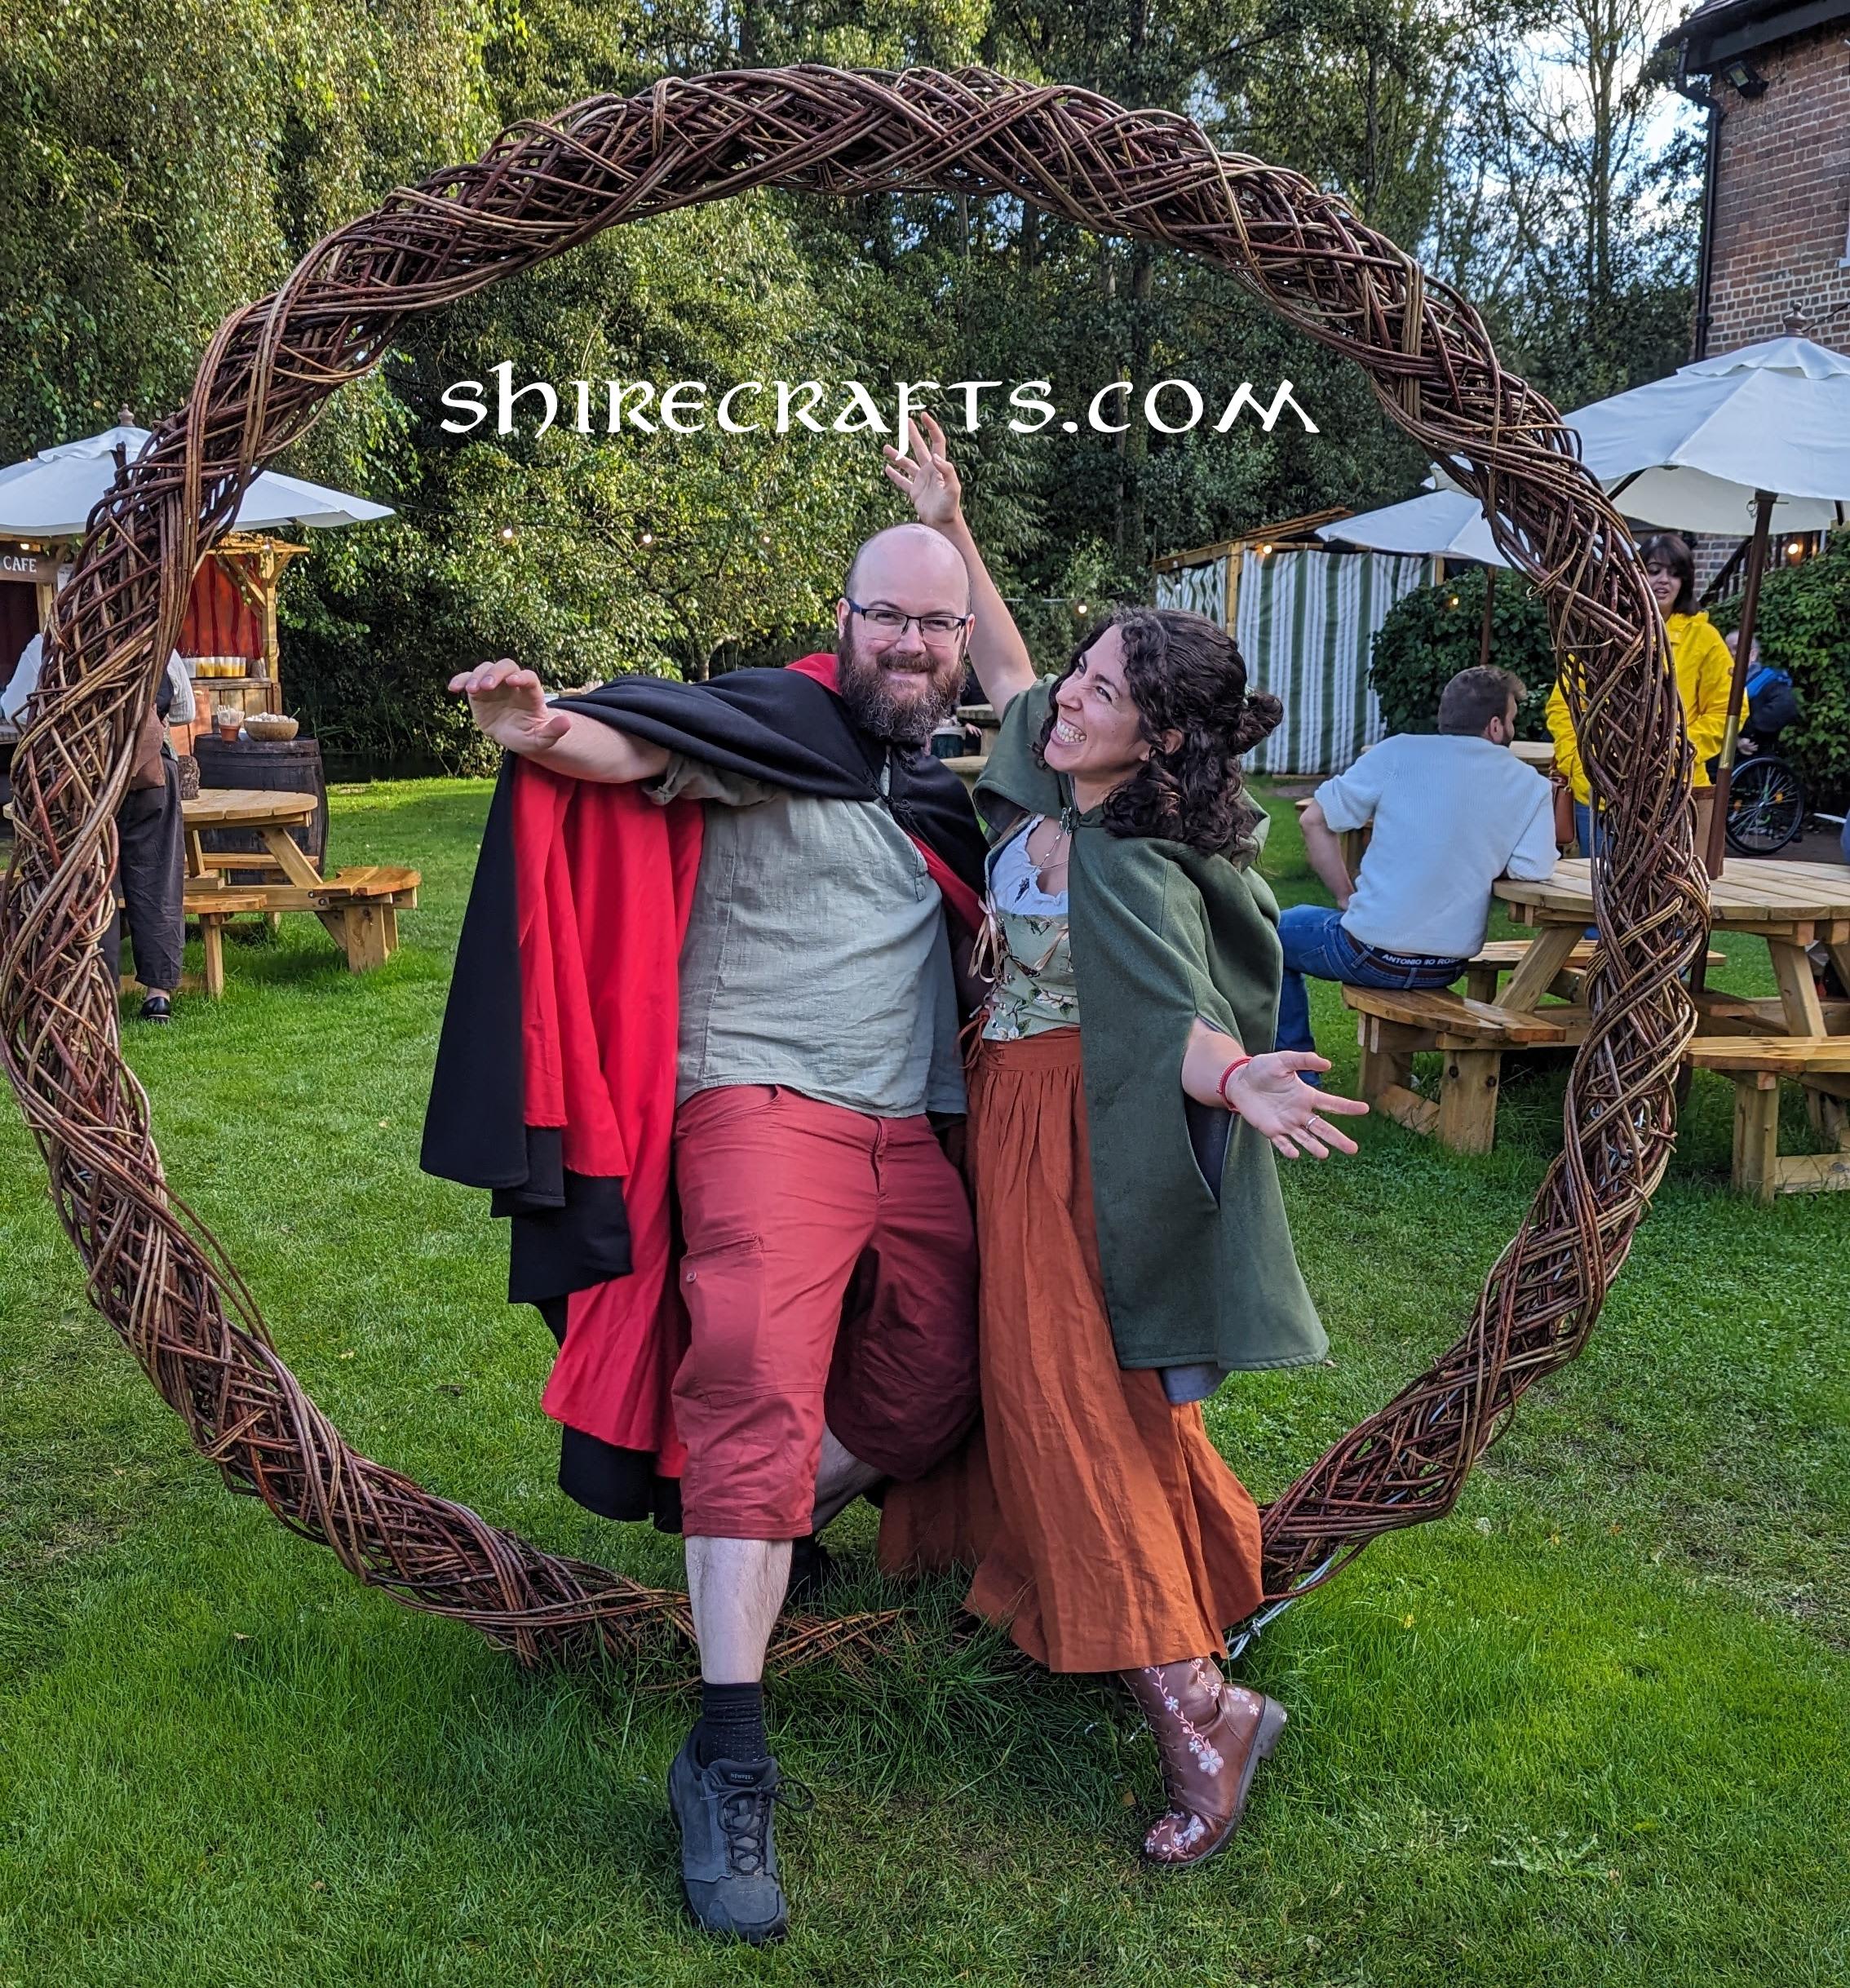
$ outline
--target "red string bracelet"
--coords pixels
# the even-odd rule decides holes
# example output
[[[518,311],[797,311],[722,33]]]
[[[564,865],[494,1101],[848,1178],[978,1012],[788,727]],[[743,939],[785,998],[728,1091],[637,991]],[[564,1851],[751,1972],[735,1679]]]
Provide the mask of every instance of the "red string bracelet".
[[[1243,1054],[1229,1063],[1223,1072],[1216,1087],[1217,1093],[1224,1106],[1230,1111],[1234,1111],[1237,1109],[1227,1096],[1227,1086],[1229,1079],[1253,1059],[1250,1056]]]

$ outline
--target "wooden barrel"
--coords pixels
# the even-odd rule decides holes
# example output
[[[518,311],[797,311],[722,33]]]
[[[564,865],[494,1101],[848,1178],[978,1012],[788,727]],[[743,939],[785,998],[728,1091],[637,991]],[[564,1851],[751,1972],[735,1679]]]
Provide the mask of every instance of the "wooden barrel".
[[[326,868],[328,809],[321,753],[317,741],[303,737],[280,742],[225,741],[204,733],[193,743],[202,787],[312,793],[318,805],[308,822],[290,830],[293,838],[324,872]],[[263,852],[263,838],[250,830],[214,829],[202,833],[202,848],[210,852]],[[274,870],[228,870],[228,879],[234,883],[275,881]]]

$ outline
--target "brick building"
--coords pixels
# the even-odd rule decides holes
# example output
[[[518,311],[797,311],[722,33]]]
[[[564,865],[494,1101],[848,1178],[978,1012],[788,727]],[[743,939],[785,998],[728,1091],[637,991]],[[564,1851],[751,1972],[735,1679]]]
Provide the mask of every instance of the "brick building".
[[[1663,45],[1677,54],[1675,87],[1707,111],[1702,227],[1690,357],[1702,358],[1795,331],[1839,348],[1850,348],[1850,0],[1710,0],[1682,22]],[[1698,585],[1726,592],[1741,583],[1743,542],[1700,538],[1694,542]],[[1818,542],[1808,537],[1783,546],[1777,556],[1788,560],[1810,555]]]
[[[1708,0],[1666,40],[1678,53],[1677,86],[1709,113],[1702,237],[1692,358],[1722,352],[1794,330],[1839,348],[1850,343],[1850,0]]]

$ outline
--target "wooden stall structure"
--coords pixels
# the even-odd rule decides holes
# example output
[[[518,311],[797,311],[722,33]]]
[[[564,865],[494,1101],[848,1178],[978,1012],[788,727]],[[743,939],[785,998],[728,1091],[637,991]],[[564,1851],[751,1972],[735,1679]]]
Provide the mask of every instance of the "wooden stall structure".
[[[212,725],[214,711],[228,709],[239,718],[284,715],[277,622],[277,591],[290,563],[307,549],[293,537],[303,529],[337,529],[391,517],[390,507],[268,470],[251,480],[240,503],[236,528],[215,544],[195,571],[175,647],[193,680],[199,711],[192,725],[170,728],[175,745],[184,750]],[[127,473],[152,439],[124,407],[113,427],[47,449],[0,471],[0,692],[13,680],[23,651],[49,622],[58,585],[74,560],[90,516],[117,477]],[[0,752],[12,736],[0,726]]]
[[[1440,563],[1429,557],[1357,550],[1328,544],[1316,536],[1317,528],[1351,515],[1340,506],[1286,520],[1221,542],[1168,555],[1153,561],[1157,605],[1188,609],[1215,621],[1233,635],[1246,662],[1253,684],[1278,697],[1286,710],[1284,723],[1246,757],[1250,770],[1274,775],[1342,772],[1385,730],[1368,675],[1372,638],[1396,600],[1440,577]]]
[[[170,733],[177,749],[187,749],[195,732],[210,728],[214,708],[231,705],[246,714],[283,712],[277,603],[282,574],[306,547],[266,534],[233,534],[205,557],[196,575],[176,648],[193,678],[199,712],[193,727],[174,726]],[[74,544],[0,538],[0,689],[11,680],[24,649],[49,621],[59,568],[74,556]]]

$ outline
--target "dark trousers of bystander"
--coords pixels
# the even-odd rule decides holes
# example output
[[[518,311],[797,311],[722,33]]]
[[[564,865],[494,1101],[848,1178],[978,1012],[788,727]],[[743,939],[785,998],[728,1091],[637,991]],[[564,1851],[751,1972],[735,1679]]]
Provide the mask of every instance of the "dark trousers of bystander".
[[[121,931],[125,920],[134,955],[135,976],[144,987],[175,992],[179,984],[184,936],[184,839],[177,761],[165,750],[161,756],[164,778],[162,786],[130,790],[118,809],[117,914],[105,939],[104,956],[121,972]]]

